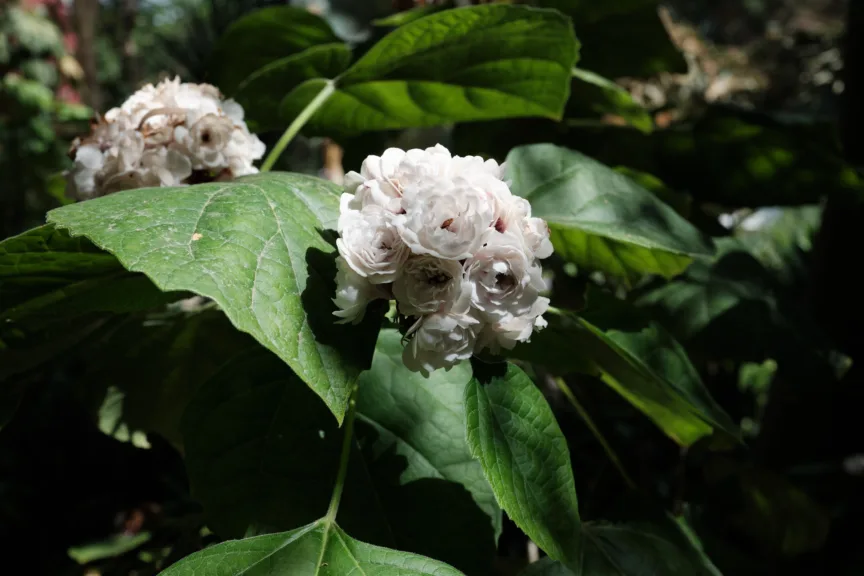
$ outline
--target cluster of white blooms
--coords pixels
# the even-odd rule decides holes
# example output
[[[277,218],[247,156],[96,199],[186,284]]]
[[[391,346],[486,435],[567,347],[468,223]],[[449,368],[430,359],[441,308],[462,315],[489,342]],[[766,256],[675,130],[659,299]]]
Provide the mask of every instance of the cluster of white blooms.
[[[67,173],[68,190],[71,196],[82,199],[128,189],[153,186],[169,186],[229,179],[256,172],[253,162],[263,156],[266,147],[245,125],[243,108],[232,100],[223,100],[217,88],[207,84],[181,83],[179,77],[154,86],[150,84],[135,93],[119,107],[111,109],[98,122],[94,122],[90,133],[86,138],[76,139],[70,152],[74,159],[74,168]]]
[[[548,229],[543,219],[532,218],[528,201],[513,195],[501,177],[503,165],[477,157],[457,157],[441,145],[423,150],[387,149],[382,156],[368,156],[359,172],[347,173],[339,220],[337,291],[335,301],[342,322],[360,322],[370,300],[395,298],[400,314],[417,319],[405,335],[410,338],[402,357],[407,368],[427,374],[438,368],[449,368],[486,347],[494,353],[528,339],[534,330],[546,326],[542,316],[550,302],[539,294],[544,288],[539,261],[552,253]]]

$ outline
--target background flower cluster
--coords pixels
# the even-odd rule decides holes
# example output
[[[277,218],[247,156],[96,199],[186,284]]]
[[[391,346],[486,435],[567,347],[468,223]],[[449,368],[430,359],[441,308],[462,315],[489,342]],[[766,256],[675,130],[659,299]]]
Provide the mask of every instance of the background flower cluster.
[[[232,100],[223,100],[218,89],[208,84],[181,83],[179,78],[166,80],[155,86],[150,84],[136,92],[119,107],[110,110],[94,124],[89,135],[74,142],[71,151],[76,165],[66,176],[70,196],[83,199],[127,189],[155,186],[173,186],[234,178],[259,171],[252,163],[263,156],[266,147],[245,125],[243,108]]]

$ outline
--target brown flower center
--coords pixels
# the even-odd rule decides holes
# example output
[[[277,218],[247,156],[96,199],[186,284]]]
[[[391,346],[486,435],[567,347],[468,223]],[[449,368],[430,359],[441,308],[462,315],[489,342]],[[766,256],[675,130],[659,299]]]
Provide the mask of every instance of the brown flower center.
[[[440,286],[445,284],[449,282],[452,278],[448,275],[442,272],[439,272],[427,278],[428,283],[434,286]]]

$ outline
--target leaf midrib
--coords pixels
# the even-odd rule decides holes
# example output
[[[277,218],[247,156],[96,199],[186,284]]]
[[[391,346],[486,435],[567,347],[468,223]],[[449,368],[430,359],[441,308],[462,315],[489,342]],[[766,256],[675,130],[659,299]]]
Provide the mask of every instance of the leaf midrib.
[[[297,533],[293,534],[291,538],[282,543],[267,554],[249,565],[234,576],[241,576],[262,562],[268,559],[292,543],[298,540],[316,528],[318,523],[316,522],[299,529]],[[266,535],[261,538],[268,538]]]
[[[560,114],[550,114],[550,110],[544,106],[521,95],[505,91],[499,88],[458,84],[450,84],[440,81],[418,80],[373,80],[368,82],[362,82],[341,88],[337,88],[337,92],[351,98],[367,109],[371,109],[383,116],[391,115],[394,111],[387,109],[377,109],[357,96],[350,88],[370,84],[402,83],[407,84],[436,85],[451,88],[455,87],[464,90],[475,90],[502,95],[518,101],[523,105],[537,108],[544,111],[548,118],[558,118]],[[426,108],[418,104],[416,99],[411,98],[412,102],[421,110],[426,117],[431,117],[442,121],[446,118],[438,114],[429,112]],[[314,79],[320,82],[321,79]]]

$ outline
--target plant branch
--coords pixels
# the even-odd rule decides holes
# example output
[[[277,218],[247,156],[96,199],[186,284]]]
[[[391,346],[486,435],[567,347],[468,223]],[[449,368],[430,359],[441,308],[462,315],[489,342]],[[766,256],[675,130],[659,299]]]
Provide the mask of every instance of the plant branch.
[[[578,400],[570,388],[561,377],[551,378],[555,384],[577,411],[589,429],[601,445],[612,463],[619,472],[627,485],[631,489],[636,489],[636,484],[627,473],[614,450],[613,450],[597,427],[588,413]]]
[[[267,157],[261,167],[261,172],[268,172],[273,166],[290,142],[332,94],[335,90],[335,84],[333,80],[328,80],[319,93],[313,99],[295,118],[287,128]]]
[[[341,452],[338,472],[327,513],[325,519],[328,523],[333,523],[336,518],[344,486],[351,451],[351,447],[353,439],[353,431],[356,412],[356,400],[359,387],[355,383],[350,397],[348,409],[345,420],[343,444]]]

